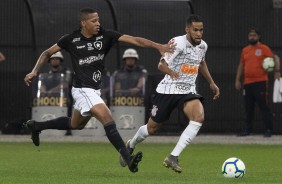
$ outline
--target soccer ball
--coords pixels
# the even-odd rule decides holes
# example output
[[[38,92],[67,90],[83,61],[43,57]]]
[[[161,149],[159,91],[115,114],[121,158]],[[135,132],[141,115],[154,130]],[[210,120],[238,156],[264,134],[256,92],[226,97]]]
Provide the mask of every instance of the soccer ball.
[[[272,72],[273,71],[275,67],[275,63],[273,58],[269,57],[267,57],[263,60],[262,65],[263,69],[267,71],[268,72]]]
[[[243,177],[246,171],[246,168],[243,162],[243,161],[238,158],[234,157],[230,157],[232,158],[229,158],[223,163],[222,168],[222,173],[224,177],[229,178],[239,178]]]

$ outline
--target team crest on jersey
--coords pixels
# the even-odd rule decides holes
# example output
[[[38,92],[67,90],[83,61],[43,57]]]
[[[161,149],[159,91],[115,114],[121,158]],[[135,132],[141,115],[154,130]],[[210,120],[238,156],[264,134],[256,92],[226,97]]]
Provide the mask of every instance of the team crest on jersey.
[[[93,73],[93,79],[96,83],[97,82],[101,80],[101,73],[98,69],[98,71]]]
[[[158,110],[158,107],[155,105],[153,105],[153,107],[151,111],[151,115],[154,117],[155,117]]]
[[[96,41],[94,42],[94,46],[97,50],[101,50],[102,46],[102,42],[100,41]]]
[[[103,39],[103,34],[102,36],[96,37],[96,41],[97,40]]]
[[[261,56],[262,54],[262,50],[260,49],[256,49],[255,54],[257,56]]]

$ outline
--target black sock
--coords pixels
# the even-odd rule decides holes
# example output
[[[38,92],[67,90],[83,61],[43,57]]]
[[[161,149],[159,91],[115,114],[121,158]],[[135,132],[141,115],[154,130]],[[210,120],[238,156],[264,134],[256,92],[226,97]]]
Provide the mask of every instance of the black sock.
[[[104,127],[106,134],[106,135],[111,143],[122,156],[127,162],[129,161],[131,156],[128,150],[127,150],[123,140],[122,139],[118,131],[117,131],[115,122],[113,121],[114,122],[107,123]]]
[[[39,131],[47,129],[51,129],[66,130],[70,130],[71,128],[71,119],[68,117],[61,117],[54,119],[45,121],[43,122],[36,122],[35,125],[35,129]]]

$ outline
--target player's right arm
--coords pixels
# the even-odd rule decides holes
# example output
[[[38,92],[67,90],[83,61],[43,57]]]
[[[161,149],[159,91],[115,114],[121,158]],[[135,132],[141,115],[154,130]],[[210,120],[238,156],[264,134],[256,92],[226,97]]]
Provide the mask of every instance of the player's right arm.
[[[172,52],[174,49],[175,45],[172,43],[165,44],[161,44],[151,41],[151,40],[140,37],[136,37],[128,35],[122,35],[118,40],[122,42],[124,42],[141,47],[146,47],[153,48],[157,49],[160,53],[162,55],[164,55],[165,52]]]
[[[241,83],[241,77],[243,76],[244,70],[244,62],[245,64],[244,55],[245,51],[246,53],[246,48],[243,48],[242,52],[241,52],[239,64],[237,68],[236,76],[235,81],[235,88],[238,90],[240,90],[242,86]]]
[[[38,71],[39,71],[43,64],[47,62],[51,56],[52,55],[57,52],[61,50],[61,48],[56,44],[55,44],[46,50],[42,52],[37,61],[33,69],[30,73],[25,76],[24,80],[27,86],[29,86],[32,80],[35,76],[37,76]]]

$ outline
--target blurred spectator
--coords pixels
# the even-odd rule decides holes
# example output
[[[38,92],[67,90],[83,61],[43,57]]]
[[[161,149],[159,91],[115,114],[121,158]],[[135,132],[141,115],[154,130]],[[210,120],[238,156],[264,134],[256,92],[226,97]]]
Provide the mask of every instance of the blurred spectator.
[[[252,134],[253,130],[253,126],[255,105],[257,104],[261,112],[262,117],[265,127],[264,137],[272,137],[273,119],[271,111],[269,106],[268,77],[268,72],[262,68],[262,64],[263,60],[267,57],[273,57],[275,61],[275,68],[274,75],[275,79],[280,79],[281,76],[280,71],[280,66],[279,57],[275,56],[269,47],[261,42],[260,32],[256,29],[252,27],[249,31],[248,36],[249,45],[248,45],[242,49],[240,61],[237,71],[235,83],[235,88],[240,91],[241,87],[241,78],[243,75],[243,92],[245,108],[245,127],[239,136],[247,136]]]
[[[0,62],[4,61],[5,59],[5,57],[3,53],[1,51],[0,54]]]
[[[139,56],[136,50],[131,48],[128,48],[123,54],[123,61],[126,63],[119,70],[114,73],[114,90],[115,96],[142,96],[144,91],[145,83],[145,81],[147,77],[147,71],[143,66],[139,65],[138,65],[137,61],[139,60]]]
[[[64,67],[63,67],[62,63],[64,59],[62,53],[59,51],[51,56],[48,62],[49,62],[50,69],[47,76],[42,79],[42,83],[41,85],[40,92],[48,96],[61,96],[60,92],[61,92],[62,87],[63,89],[65,94],[68,94],[71,86],[71,72],[68,68]]]

